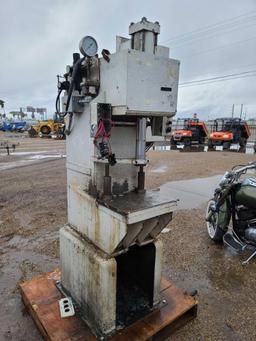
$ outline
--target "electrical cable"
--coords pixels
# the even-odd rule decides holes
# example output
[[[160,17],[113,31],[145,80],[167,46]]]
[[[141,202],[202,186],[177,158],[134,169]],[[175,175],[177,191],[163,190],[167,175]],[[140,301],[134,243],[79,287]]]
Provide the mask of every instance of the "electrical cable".
[[[85,57],[78,59],[75,64],[74,64],[72,73],[71,80],[68,92],[66,107],[65,113],[64,116],[66,116],[67,115],[71,97],[74,86],[76,75],[82,62],[85,58]]]
[[[117,163],[116,162],[115,154],[112,153],[112,147],[111,149],[110,139],[111,131],[113,127],[113,122],[109,119],[103,119],[101,118],[98,122],[98,128],[93,141],[94,144],[99,151],[102,159],[107,158],[110,165],[113,166]],[[101,140],[102,141],[97,144],[97,140],[101,139]],[[109,126],[106,130],[106,125],[110,125]]]
[[[188,39],[190,35],[192,35],[204,32],[204,30],[208,31],[210,29],[216,28],[216,25],[218,30],[218,26],[220,26],[219,28],[224,25],[226,24],[224,23],[228,24],[229,21],[231,23],[229,24],[234,24],[237,19],[241,17],[248,17],[248,13],[249,15],[250,13],[249,18],[252,13],[256,13],[256,11],[253,11],[242,15],[225,20],[218,22],[214,24],[205,26],[194,30],[180,35],[174,36],[173,37],[163,41],[160,42],[163,43],[170,41],[185,39],[185,38]],[[251,16],[254,17],[254,16],[255,15]]]
[[[209,78],[198,80],[194,80],[181,83],[179,84],[181,85],[193,83],[204,81],[213,80],[221,78],[231,77],[232,76],[236,76],[240,75],[247,74],[254,72],[256,72],[256,70],[248,70],[250,71],[246,71],[239,73],[235,73],[227,75],[212,77],[213,78]]]
[[[110,148],[109,149],[110,154],[111,152],[111,147],[109,141],[110,135],[112,128],[112,120],[100,119],[98,123],[98,128],[93,141],[96,147],[99,149],[98,145],[97,144],[97,140],[100,138],[103,140],[100,142],[104,143],[106,140]],[[109,122],[110,126],[110,128],[108,132],[107,132],[105,127],[105,123],[106,123]]]
[[[216,48],[207,49],[209,50],[200,51],[196,53],[192,53],[186,56],[186,55],[181,59],[187,58],[191,58],[189,57],[198,55],[202,54],[207,53],[214,51],[219,51],[219,49],[227,48],[228,47],[234,45],[245,43],[249,41],[254,40],[256,39],[256,36],[243,40],[238,41],[223,45],[215,47]]]
[[[194,86],[206,85],[214,83],[216,83],[220,82],[233,80],[246,78],[251,77],[255,77],[256,75],[256,74],[252,74],[252,75],[239,76],[237,77],[229,78],[207,82],[195,84],[191,84],[182,86],[179,88],[182,88]]]
[[[69,118],[68,127],[69,128],[65,129],[65,133],[66,135],[70,135],[71,131],[71,129],[73,118],[73,112],[72,112],[70,113],[69,114]]]
[[[231,72],[232,70],[232,72],[237,70],[239,69],[248,68],[246,67],[250,67],[254,66],[252,67],[256,66],[256,63],[252,63],[254,64],[241,65],[234,68],[229,71]],[[226,70],[226,67],[222,68],[223,69],[221,70]],[[216,70],[219,71],[222,69],[220,69]]]
[[[65,112],[63,116],[64,118],[68,113],[68,111],[72,94],[75,82],[76,76],[82,62],[84,61],[85,57],[81,57],[83,58],[79,58],[74,65],[73,68],[70,85],[68,90],[68,94],[67,99],[66,108]],[[65,131],[66,136],[67,135],[70,135],[73,118],[73,112],[69,113],[69,122],[68,127]]]
[[[239,29],[240,31],[241,29],[241,27],[240,27],[236,25],[234,27],[229,29],[224,32],[221,30],[219,31],[209,32],[209,34],[196,37],[187,41],[171,45],[172,49],[177,49],[182,48],[187,45],[192,44],[198,43],[200,40],[204,39],[208,39],[216,37],[219,37],[221,33],[221,35],[229,33]],[[245,22],[245,27],[242,28],[247,28],[256,25],[256,21],[250,24],[246,23]]]
[[[55,106],[56,110],[56,114],[59,115],[60,115],[60,96],[62,92],[62,89],[59,89],[56,99]]]
[[[251,11],[253,12],[248,12],[244,14],[221,21],[214,24],[205,26],[194,30],[190,32],[184,33],[180,35],[174,36],[168,39],[162,41],[159,43],[163,43],[170,42],[178,40],[179,41],[186,39],[191,39],[191,36],[205,33],[210,31],[210,30],[223,28],[223,26],[238,24],[239,26],[239,21],[247,19],[247,20],[254,19],[256,11]],[[239,18],[244,18],[239,20],[238,21]]]
[[[239,73],[235,73],[227,75],[219,76],[208,78],[203,79],[195,80],[184,82],[179,84],[180,87],[183,87],[192,85],[196,85],[201,83],[205,83],[207,84],[211,82],[217,81],[220,80],[224,80],[228,78],[231,79],[244,78],[244,77],[249,76],[255,76],[256,74],[254,74],[256,71],[256,70],[250,70],[252,71],[247,71]],[[238,76],[242,76],[240,77],[236,77]],[[206,83],[207,81],[208,83]],[[234,78],[231,78],[232,77]]]

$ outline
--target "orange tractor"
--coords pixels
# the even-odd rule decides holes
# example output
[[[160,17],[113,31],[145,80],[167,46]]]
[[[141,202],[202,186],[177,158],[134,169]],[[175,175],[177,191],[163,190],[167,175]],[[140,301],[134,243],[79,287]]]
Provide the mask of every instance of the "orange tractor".
[[[176,123],[176,128],[172,133],[171,140],[171,148],[187,148],[195,146],[204,146],[206,139],[208,135],[208,131],[206,126],[204,122],[199,120],[200,119],[193,117],[195,118],[178,119]]]
[[[247,141],[251,134],[250,130],[246,122],[240,118],[219,118],[214,120],[213,129],[209,136],[208,143],[208,147],[213,150],[217,146],[222,146],[223,149],[229,149],[233,145],[237,145],[241,149],[245,149]]]

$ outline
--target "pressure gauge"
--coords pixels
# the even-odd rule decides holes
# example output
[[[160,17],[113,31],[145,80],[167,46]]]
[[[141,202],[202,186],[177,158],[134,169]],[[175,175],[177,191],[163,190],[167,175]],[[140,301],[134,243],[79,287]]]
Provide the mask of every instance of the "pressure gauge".
[[[79,44],[79,48],[81,53],[86,57],[93,57],[97,54],[98,48],[98,46],[96,40],[91,36],[86,36],[82,38]]]

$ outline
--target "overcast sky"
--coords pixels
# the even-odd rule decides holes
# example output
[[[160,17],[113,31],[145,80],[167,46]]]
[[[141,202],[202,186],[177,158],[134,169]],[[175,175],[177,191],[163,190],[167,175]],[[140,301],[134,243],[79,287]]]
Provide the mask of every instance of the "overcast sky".
[[[106,48],[113,52],[115,51],[115,35],[128,36],[128,27],[131,21],[136,22],[144,16],[153,21],[159,21],[162,29],[158,41],[170,47],[171,57],[181,60],[180,83],[256,70],[256,0],[161,0],[157,1],[147,0],[138,1],[132,0],[110,0],[106,1],[90,0],[1,0],[0,21],[0,98],[6,101],[6,112],[30,105],[37,107],[47,107],[50,116],[53,112],[56,93],[56,75],[64,73],[66,64],[71,63],[72,53],[78,50],[79,40],[85,35],[93,35],[99,43],[99,50]],[[201,85],[186,86],[179,88],[178,115],[182,116],[195,112],[204,118],[230,114],[234,102],[237,115],[240,110],[240,104],[243,103],[248,117],[256,116],[256,73],[242,74],[247,77]]]

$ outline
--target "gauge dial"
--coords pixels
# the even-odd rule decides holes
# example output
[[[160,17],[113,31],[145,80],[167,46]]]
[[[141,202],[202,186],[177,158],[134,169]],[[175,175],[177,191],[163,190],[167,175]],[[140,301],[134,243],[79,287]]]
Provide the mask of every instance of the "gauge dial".
[[[89,36],[86,36],[82,38],[79,44],[79,47],[80,51],[84,56],[89,57],[93,57],[97,54],[98,48],[97,42],[96,41],[93,37]]]

